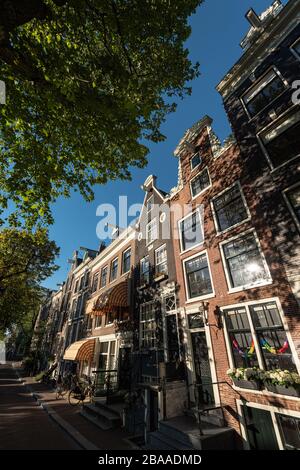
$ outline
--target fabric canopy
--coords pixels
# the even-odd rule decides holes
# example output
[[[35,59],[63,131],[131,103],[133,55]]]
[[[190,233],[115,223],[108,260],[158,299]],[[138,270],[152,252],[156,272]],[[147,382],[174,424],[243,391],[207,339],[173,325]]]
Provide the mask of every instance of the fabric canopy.
[[[65,351],[63,359],[67,360],[76,361],[89,361],[93,359],[95,344],[95,339],[85,339],[71,344]]]
[[[100,295],[97,299],[94,305],[93,309],[91,313],[94,315],[102,315],[115,309],[120,308],[124,308],[129,306],[128,297],[128,280],[125,280],[107,290]]]

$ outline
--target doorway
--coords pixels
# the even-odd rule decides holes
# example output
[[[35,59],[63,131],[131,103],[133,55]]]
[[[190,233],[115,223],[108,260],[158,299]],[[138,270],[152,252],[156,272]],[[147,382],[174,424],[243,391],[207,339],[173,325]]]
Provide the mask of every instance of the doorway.
[[[269,411],[263,410],[261,409],[243,405],[242,407],[247,435],[249,445],[252,450],[278,450],[279,448],[275,432],[271,415]]]
[[[195,332],[191,332],[191,338],[193,357],[193,361],[195,377],[197,386],[195,388],[195,393],[197,402],[200,406],[211,405],[215,403],[214,396],[211,371],[209,357],[208,349],[205,331],[199,331]]]

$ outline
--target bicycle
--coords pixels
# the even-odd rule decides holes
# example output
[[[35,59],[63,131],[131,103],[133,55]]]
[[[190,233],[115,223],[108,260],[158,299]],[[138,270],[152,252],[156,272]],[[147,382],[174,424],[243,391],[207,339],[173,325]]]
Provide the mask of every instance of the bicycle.
[[[75,406],[79,404],[82,404],[86,399],[87,398],[88,398],[90,402],[94,394],[95,387],[92,383],[90,379],[88,379],[88,381],[87,385],[81,384],[77,378],[77,383],[74,384],[74,385],[69,392],[68,399],[70,405]]]
[[[64,377],[61,381],[57,381],[56,392],[56,399],[62,398],[66,397],[65,396],[68,392],[70,388],[70,381],[68,377]]]

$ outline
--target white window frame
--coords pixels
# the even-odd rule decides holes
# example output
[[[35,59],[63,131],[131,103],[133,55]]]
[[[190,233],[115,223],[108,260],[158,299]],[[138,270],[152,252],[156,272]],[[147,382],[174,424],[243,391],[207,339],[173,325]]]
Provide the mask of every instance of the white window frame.
[[[142,324],[144,324],[148,322],[151,322],[156,321],[156,316],[154,311],[154,321],[153,319],[149,320],[141,320],[141,314],[142,306],[146,305],[147,304],[155,304],[155,301],[153,300],[149,301],[144,303],[140,305],[139,312],[139,347],[142,349],[147,348],[148,350],[152,350],[156,349],[157,345],[157,339],[156,337],[154,346],[148,347],[147,345],[147,347],[143,345],[142,326]]]
[[[193,200],[200,196],[201,195],[210,188],[211,188],[212,184],[210,174],[208,167],[207,165],[205,168],[198,173],[191,179],[189,183],[190,187],[190,191],[192,199]],[[208,186],[203,189],[198,193],[195,195],[193,195],[192,186],[192,182],[204,173],[206,170],[208,174],[209,183]]]
[[[210,263],[208,255],[208,251],[206,249],[204,250],[198,252],[198,253],[186,258],[182,260],[183,266],[184,280],[185,284],[186,296],[186,303],[188,303],[197,302],[197,301],[211,298],[215,297],[215,292],[213,279],[211,271]],[[204,255],[206,255],[207,262],[212,288],[212,293],[196,297],[190,297],[189,294],[189,289],[186,271],[186,262],[191,260],[195,258],[203,256]]]
[[[249,121],[251,121],[259,115],[277,99],[285,92],[289,85],[289,84],[277,68],[276,66],[272,66],[267,70],[244,92],[240,98],[240,101],[248,118]],[[272,71],[281,79],[286,89],[281,93],[273,100],[266,106],[253,116],[252,117],[247,108],[247,103],[245,103],[245,97],[252,89],[255,90],[258,86],[258,90],[253,97],[257,95],[261,90],[265,88],[266,85],[272,81],[274,77],[269,80],[264,80]]]
[[[300,37],[297,37],[299,38],[295,41],[294,42],[290,47],[290,49],[293,55],[300,61],[300,56],[296,50],[295,47],[297,44],[298,42],[300,45]]]
[[[154,195],[152,194],[147,200],[146,205],[147,215],[151,214],[153,209],[153,205]],[[151,202],[151,206],[149,207],[151,207],[149,210],[148,206],[149,202]]]
[[[300,182],[297,182],[297,183],[285,189],[282,193],[287,206],[298,229],[300,233],[300,222],[290,201],[287,193],[292,190],[298,187],[300,187]]]
[[[119,261],[118,256],[116,257],[112,260],[110,264],[110,268],[109,283],[111,283],[115,281],[118,277],[119,269]],[[113,280],[111,275],[113,271],[112,269],[113,265],[113,264],[117,259],[117,271],[116,276]]]
[[[183,254],[196,248],[203,245],[204,243],[204,227],[202,224],[201,212],[199,207],[198,207],[177,222],[178,226],[179,237],[180,243],[180,253]],[[198,243],[192,247],[184,250],[183,247],[182,238],[181,223],[186,219],[192,216],[192,215],[197,212],[199,213],[200,226],[202,231],[203,239],[200,243]]]
[[[107,335],[107,337],[104,336],[104,337],[100,339],[99,343],[108,343],[108,349],[107,353],[101,353],[99,347],[99,355],[97,361],[99,362],[100,355],[106,356],[108,358],[107,362],[107,366],[105,370],[110,370],[109,368],[109,364],[111,355],[111,343],[114,342],[115,342],[115,346],[114,363],[112,369],[113,371],[115,367],[117,362],[118,354],[118,347],[117,340],[115,337],[111,337],[111,335]]]
[[[276,303],[277,307],[284,330],[287,336],[293,359],[299,375],[300,373],[300,361],[292,338],[289,329],[287,321],[278,297],[274,297],[270,298],[260,299],[220,307],[223,317],[224,333],[225,341],[228,357],[230,368],[235,368],[231,345],[226,323],[223,312],[226,310],[241,308],[245,308],[255,349],[259,366],[261,369],[265,369],[263,357],[258,343],[255,329],[252,321],[249,307],[253,305],[258,305],[272,302]],[[255,391],[251,390],[251,393],[266,394],[270,394],[274,396],[273,392],[265,391]],[[285,396],[286,398],[295,399],[294,397]],[[238,388],[234,384],[234,388]]]
[[[231,185],[220,192],[213,197],[210,202],[214,221],[214,223],[217,235],[223,234],[228,232],[233,229],[241,225],[250,221],[251,219],[251,215],[245,196],[241,185],[239,180],[237,180]],[[246,210],[248,217],[240,222],[237,223],[227,228],[222,231],[219,228],[218,220],[216,212],[214,206],[214,200],[221,196],[228,191],[229,191],[236,185],[238,186],[244,206]]]
[[[272,284],[273,282],[268,265],[265,258],[259,239],[254,228],[242,232],[219,243],[223,267],[225,274],[227,284],[228,288],[228,293],[233,293],[251,289],[260,287]],[[246,235],[252,233],[253,233],[256,242],[259,253],[267,275],[267,279],[257,283],[248,284],[241,286],[236,287],[232,287],[226,259],[224,253],[223,246],[237,239],[242,238]]]
[[[140,260],[139,265],[140,269],[140,273],[139,280],[141,280],[141,276],[145,274],[145,272],[142,272],[142,262],[147,259],[148,259],[148,283],[150,280],[150,256],[148,255],[146,255]]]
[[[161,264],[167,263],[167,273],[168,271],[168,259],[167,248],[166,243],[165,243],[161,245],[156,249],[155,250],[155,274],[157,274],[157,267]],[[165,249],[166,256],[164,261],[157,263],[157,254],[161,249]]]
[[[293,110],[295,110],[294,114],[298,114],[300,113],[298,105],[294,105],[287,110],[283,113],[274,121],[261,130],[257,135],[257,137],[258,141],[263,153],[264,154],[271,169],[271,173],[276,171],[296,159],[299,158],[300,153],[278,166],[274,167],[274,166],[265,146],[263,140],[263,134],[265,134],[270,130],[276,126],[277,122],[279,127],[280,125],[280,121],[284,120],[284,118],[290,114],[293,115]]]
[[[103,328],[102,327],[102,317],[103,319],[102,315],[96,315],[95,318],[95,325],[96,325],[97,319],[99,318],[101,319],[100,323],[101,324],[97,326],[94,326],[95,331],[97,329]]]
[[[250,450],[250,446],[246,429],[246,425],[242,409],[243,406],[260,409],[265,411],[269,411],[271,415],[273,425],[279,448],[279,450],[285,450],[281,436],[281,434],[278,423],[277,424],[276,414],[280,414],[285,415],[291,417],[300,418],[300,412],[294,410],[290,410],[285,408],[281,408],[274,406],[250,401],[246,402],[240,399],[236,399],[237,406],[240,426],[243,439],[243,445],[245,450]]]
[[[123,251],[122,256],[122,273],[120,274],[125,274],[129,272],[131,268],[131,259],[132,251],[130,246],[128,249],[127,247],[127,249]],[[126,272],[124,269],[124,255],[128,252],[130,251],[130,265],[128,270]]]
[[[157,219],[156,217],[151,220],[151,221],[146,224],[146,244],[147,246],[152,244],[152,243],[158,239],[158,230]],[[148,227],[151,225],[153,225],[151,232],[154,232],[153,227],[155,227],[155,232],[154,237],[156,238],[151,238],[153,239],[149,240],[148,233]]]
[[[196,152],[190,159],[190,166],[191,172],[195,172],[193,171],[198,168],[201,164],[202,162],[202,158],[200,154],[200,152]],[[195,167],[192,167],[192,162],[193,158],[197,156],[198,155],[199,155],[200,161]]]

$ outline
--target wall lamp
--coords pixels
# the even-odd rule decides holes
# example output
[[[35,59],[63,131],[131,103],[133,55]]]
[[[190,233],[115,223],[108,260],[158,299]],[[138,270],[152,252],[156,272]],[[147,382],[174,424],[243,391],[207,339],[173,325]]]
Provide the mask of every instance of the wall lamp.
[[[218,328],[219,329],[223,328],[222,319],[222,315],[221,310],[219,306],[216,306],[215,311],[214,309],[214,314],[216,321],[216,323],[212,324],[209,323],[208,318],[209,306],[209,302],[205,301],[202,301],[200,305],[200,310],[204,317],[205,325],[208,326],[212,327],[213,326]]]

